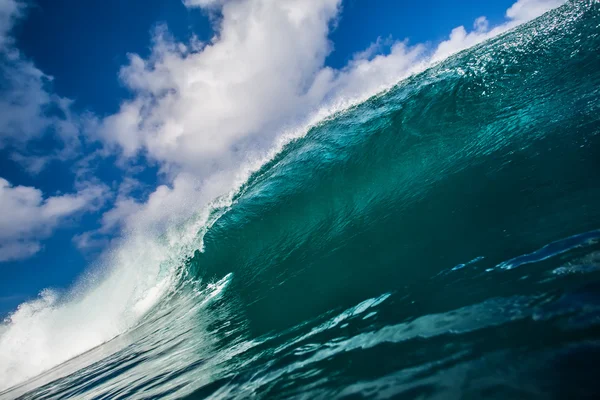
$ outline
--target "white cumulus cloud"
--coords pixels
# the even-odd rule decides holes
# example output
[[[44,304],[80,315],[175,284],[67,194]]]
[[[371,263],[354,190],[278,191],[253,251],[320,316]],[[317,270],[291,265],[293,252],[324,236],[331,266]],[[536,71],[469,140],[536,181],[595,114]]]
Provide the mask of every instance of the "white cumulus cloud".
[[[40,190],[33,187],[11,185],[6,179],[0,178],[0,240],[0,262],[26,258],[35,254],[41,249],[40,241],[50,236],[57,227],[67,218],[74,216],[79,213],[96,209],[104,202],[106,193],[105,188],[101,186],[93,186],[82,188],[78,193],[44,197]]]
[[[190,45],[174,43],[163,28],[155,34],[152,57],[145,60],[136,55],[130,55],[130,64],[121,71],[122,80],[136,95],[134,99],[122,104],[120,112],[106,119],[100,130],[102,139],[120,146],[126,156],[133,155],[143,150],[152,158],[164,163],[184,166],[195,172],[208,172],[239,162],[244,150],[271,140],[282,125],[294,121],[320,102],[324,93],[313,83],[332,46],[327,39],[329,24],[337,14],[340,0],[305,1],[301,0],[283,0],[275,2],[264,0],[226,2],[223,6],[220,27],[214,39],[199,50]]]

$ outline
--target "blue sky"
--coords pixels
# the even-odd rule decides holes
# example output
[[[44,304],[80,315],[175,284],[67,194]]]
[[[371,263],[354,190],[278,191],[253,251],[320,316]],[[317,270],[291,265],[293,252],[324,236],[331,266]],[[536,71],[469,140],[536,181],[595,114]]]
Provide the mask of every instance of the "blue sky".
[[[81,1],[33,0],[20,4],[15,0],[0,0],[0,91],[7,100],[0,105],[0,231],[0,317],[47,287],[66,288],[124,231],[160,231],[170,219],[169,213],[185,215],[184,208],[199,207],[230,185],[237,166],[271,147],[280,131],[291,126],[304,126],[309,116],[322,107],[369,95],[425,65],[515,26],[562,2],[558,0],[423,0],[419,1],[367,0],[282,0],[276,7],[264,0],[97,0]],[[202,199],[190,206],[190,197]]]

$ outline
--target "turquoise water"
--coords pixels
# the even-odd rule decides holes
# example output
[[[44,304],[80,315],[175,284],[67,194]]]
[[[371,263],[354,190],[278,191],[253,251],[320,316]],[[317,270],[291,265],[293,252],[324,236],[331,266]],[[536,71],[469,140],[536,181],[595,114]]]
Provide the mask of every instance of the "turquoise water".
[[[212,222],[204,231],[204,246],[179,267],[180,280],[134,329],[39,376],[1,393],[0,397],[117,399],[122,398],[394,398],[443,399],[466,398],[596,398],[600,393],[600,143],[600,2],[582,1],[570,3],[512,31],[459,54],[346,111],[335,114],[283,148],[281,152],[250,177],[227,207],[214,209]]]

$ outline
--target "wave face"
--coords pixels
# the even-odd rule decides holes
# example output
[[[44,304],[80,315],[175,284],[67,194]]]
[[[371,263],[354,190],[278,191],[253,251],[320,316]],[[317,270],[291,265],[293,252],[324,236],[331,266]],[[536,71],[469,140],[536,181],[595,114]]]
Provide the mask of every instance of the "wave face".
[[[249,398],[567,398],[597,398],[600,369],[600,227],[600,3],[583,0],[566,5],[504,35],[459,54],[373,98],[325,120],[294,141],[250,177],[226,207],[213,207],[209,224],[200,230],[203,246],[179,266],[179,280],[132,330],[1,394],[2,398]]]

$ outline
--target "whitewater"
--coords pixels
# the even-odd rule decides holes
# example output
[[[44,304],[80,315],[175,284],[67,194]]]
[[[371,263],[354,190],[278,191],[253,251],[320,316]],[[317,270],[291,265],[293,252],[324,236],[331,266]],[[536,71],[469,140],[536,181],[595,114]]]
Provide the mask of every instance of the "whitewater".
[[[67,292],[43,291],[38,299],[22,304],[0,327],[0,399],[202,398],[596,398],[600,339],[600,3],[593,1],[573,1],[450,57],[430,59],[411,70],[391,87],[336,101],[312,115],[299,127],[282,133],[274,146],[223,180],[233,183],[224,191],[220,185],[179,202],[172,218],[152,230],[145,223],[131,230]]]

